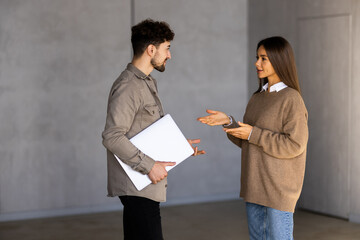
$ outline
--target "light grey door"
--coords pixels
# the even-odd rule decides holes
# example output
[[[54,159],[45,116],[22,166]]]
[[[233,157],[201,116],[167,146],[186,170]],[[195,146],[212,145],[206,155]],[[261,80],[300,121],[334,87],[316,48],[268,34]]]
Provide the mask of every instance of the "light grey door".
[[[310,135],[309,140],[305,182],[300,202],[301,207],[311,210],[345,218],[349,217],[350,200],[349,196],[350,182],[350,150],[351,96],[351,75],[352,31],[351,1],[339,1],[318,0],[314,1],[298,1],[297,34],[297,61],[303,96],[309,112],[309,127]]]

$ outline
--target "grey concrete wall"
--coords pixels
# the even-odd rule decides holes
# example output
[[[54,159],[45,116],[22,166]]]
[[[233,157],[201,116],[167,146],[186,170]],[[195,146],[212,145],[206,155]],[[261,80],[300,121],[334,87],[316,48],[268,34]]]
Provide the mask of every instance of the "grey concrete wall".
[[[263,0],[249,1],[249,54],[255,47],[257,42],[262,38],[275,35],[281,35],[288,39],[295,49],[300,80],[304,99],[309,111],[309,125],[310,135],[308,147],[307,166],[303,192],[299,203],[299,207],[327,214],[348,218],[352,221],[360,222],[359,199],[360,195],[358,184],[360,175],[358,145],[360,126],[358,120],[360,109],[357,104],[359,100],[356,89],[360,82],[358,71],[360,49],[355,43],[359,42],[359,11],[360,1],[356,0],[339,1],[335,0],[303,0],[299,1],[275,0],[270,2]],[[251,93],[256,85],[253,81],[257,77],[249,66],[249,88]]]
[[[135,15],[131,15],[131,1],[61,0],[50,1],[42,0],[17,1],[11,0],[1,0],[0,5],[0,180],[0,220],[90,212],[122,208],[117,198],[106,198],[106,166],[105,151],[101,143],[101,133],[104,127],[107,96],[112,83],[131,59],[130,28],[132,19],[139,21],[148,17],[167,20],[177,33],[172,46],[172,60],[168,63],[166,72],[162,74],[154,73],[158,80],[161,97],[166,111],[172,115],[187,137],[203,139],[202,147],[209,153],[205,156],[188,159],[169,174],[169,204],[231,198],[238,196],[240,169],[240,150],[229,143],[221,130],[204,126],[194,120],[205,113],[205,108],[212,108],[231,113],[238,118],[242,117],[247,100],[247,1],[228,0],[224,1],[199,1],[190,4],[184,1],[135,1]]]
[[[57,1],[37,0],[23,1],[1,0],[0,5],[0,142],[0,218],[35,216],[43,211],[45,215],[49,213],[61,214],[63,209],[93,208],[109,204],[109,200],[106,196],[106,169],[105,152],[101,142],[101,135],[104,125],[108,91],[113,81],[131,56],[129,39],[130,23],[130,1],[65,0]]]

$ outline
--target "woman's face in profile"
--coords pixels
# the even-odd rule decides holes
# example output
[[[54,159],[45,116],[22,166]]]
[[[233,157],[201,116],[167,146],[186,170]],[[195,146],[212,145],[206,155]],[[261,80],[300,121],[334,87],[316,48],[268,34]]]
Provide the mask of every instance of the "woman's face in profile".
[[[265,48],[261,45],[258,49],[256,58],[257,60],[255,64],[257,71],[258,78],[270,78],[273,76],[277,75],[267,55]]]

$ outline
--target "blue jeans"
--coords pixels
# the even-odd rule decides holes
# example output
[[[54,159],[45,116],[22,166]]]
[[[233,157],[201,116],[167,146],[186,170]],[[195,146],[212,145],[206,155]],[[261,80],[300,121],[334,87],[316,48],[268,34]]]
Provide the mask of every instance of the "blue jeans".
[[[246,202],[247,217],[248,221],[248,225],[250,240],[293,240],[293,213],[278,210],[268,207]]]

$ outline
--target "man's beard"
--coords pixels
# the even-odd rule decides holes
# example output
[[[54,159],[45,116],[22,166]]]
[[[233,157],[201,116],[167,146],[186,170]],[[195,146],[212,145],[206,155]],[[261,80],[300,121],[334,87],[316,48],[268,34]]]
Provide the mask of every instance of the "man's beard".
[[[157,65],[154,58],[152,60],[151,58],[151,63],[154,68],[160,72],[164,72],[165,70],[165,62],[164,60],[163,64],[159,65]]]

